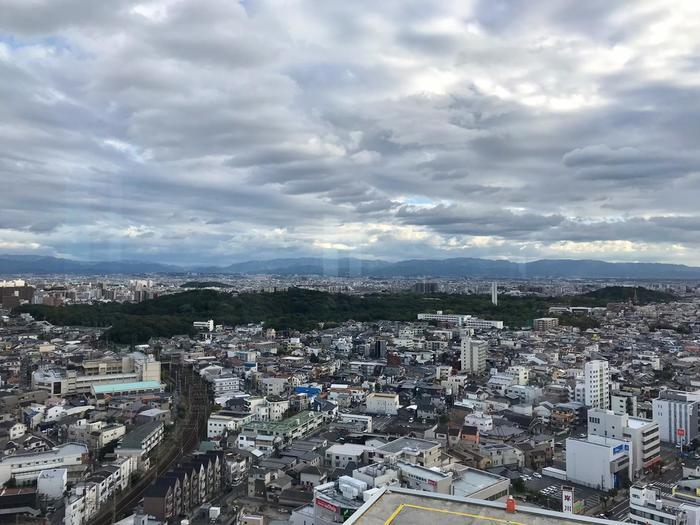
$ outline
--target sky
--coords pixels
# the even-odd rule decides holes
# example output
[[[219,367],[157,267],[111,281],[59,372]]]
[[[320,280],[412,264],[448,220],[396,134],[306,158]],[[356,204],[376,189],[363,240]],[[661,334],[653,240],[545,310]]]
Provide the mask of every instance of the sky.
[[[310,255],[388,259],[470,257],[505,258],[522,261],[544,258],[588,258],[615,261],[655,261],[700,265],[700,3],[696,0],[460,0],[343,1],[337,0],[157,0],[153,1],[1,0],[0,31],[0,253],[53,255],[86,260],[122,259],[223,265],[237,261]]]

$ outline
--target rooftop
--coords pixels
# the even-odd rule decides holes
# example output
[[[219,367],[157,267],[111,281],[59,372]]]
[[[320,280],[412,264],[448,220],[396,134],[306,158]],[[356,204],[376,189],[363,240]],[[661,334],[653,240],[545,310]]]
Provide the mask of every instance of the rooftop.
[[[155,431],[159,428],[163,426],[163,423],[159,421],[152,421],[143,424],[135,428],[125,435],[120,444],[120,448],[125,449],[138,449],[142,447],[142,443]]]
[[[441,525],[484,525],[490,523],[494,525],[508,524],[513,525],[548,525],[615,524],[619,522],[563,513],[530,507],[518,506],[515,513],[506,512],[504,503],[456,497],[395,487],[386,487],[380,491],[346,521],[344,525],[421,525],[438,519]]]
[[[246,424],[244,428],[246,430],[262,430],[270,432],[283,432],[292,430],[298,426],[305,424],[321,416],[316,413],[305,411],[281,421],[256,421]]]
[[[0,463],[11,464],[20,463],[26,460],[26,458],[31,458],[33,464],[45,459],[50,459],[55,456],[62,457],[77,454],[87,454],[88,450],[87,446],[81,443],[75,443],[72,442],[60,445],[48,451],[38,453],[33,451],[27,453],[11,455],[0,459]]]
[[[397,453],[406,450],[411,450],[415,451],[424,450],[430,450],[439,445],[439,443],[421,439],[406,437],[402,437],[378,448],[379,451],[390,453]]]
[[[92,386],[96,394],[108,394],[116,392],[122,392],[128,390],[135,390],[158,389],[162,388],[162,384],[158,381],[142,381],[138,382],[116,383]]]
[[[653,423],[655,423],[651,420],[649,420],[638,418],[629,417],[628,420],[628,427],[634,429],[642,428]]]
[[[472,494],[485,488],[508,479],[506,477],[484,471],[467,467],[469,468],[459,471],[459,479],[455,480],[455,484],[459,486],[460,491],[464,491],[465,494]]]

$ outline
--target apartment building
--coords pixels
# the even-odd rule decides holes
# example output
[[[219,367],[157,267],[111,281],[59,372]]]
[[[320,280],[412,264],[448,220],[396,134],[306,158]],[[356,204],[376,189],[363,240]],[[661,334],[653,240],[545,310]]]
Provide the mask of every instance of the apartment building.
[[[470,338],[464,338],[461,342],[461,367],[462,373],[476,374],[480,374],[486,371],[486,360],[488,349],[488,341],[477,340]]]
[[[586,362],[584,369],[584,377],[585,393],[584,402],[587,407],[594,408],[609,409],[610,405],[610,375],[608,362],[604,360],[594,360]]]
[[[135,457],[139,462],[139,466],[143,465],[145,459],[149,452],[161,443],[163,439],[164,429],[164,424],[160,421],[154,421],[138,426],[126,434],[115,451],[117,457]]]
[[[126,432],[126,427],[122,424],[110,424],[100,420],[100,421],[89,422],[85,419],[81,419],[76,423],[68,426],[67,433],[69,441],[85,443],[92,452],[98,451],[108,444],[121,438]]]

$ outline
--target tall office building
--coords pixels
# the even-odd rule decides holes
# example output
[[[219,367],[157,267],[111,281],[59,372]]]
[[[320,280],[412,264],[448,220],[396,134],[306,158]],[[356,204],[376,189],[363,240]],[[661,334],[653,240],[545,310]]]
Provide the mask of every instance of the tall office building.
[[[497,305],[498,303],[498,291],[497,282],[493,281],[491,287],[491,301],[493,305]]]
[[[587,407],[593,408],[610,409],[610,375],[608,362],[604,360],[593,360],[587,362],[584,369],[585,393],[584,402]]]
[[[486,359],[488,348],[488,341],[466,338],[461,341],[461,369],[462,373],[480,374],[486,371]]]
[[[660,391],[659,398],[652,400],[653,418],[659,425],[661,440],[665,442],[687,444],[698,436],[698,429],[700,422],[698,415],[700,407],[700,391],[690,392],[671,390]]]

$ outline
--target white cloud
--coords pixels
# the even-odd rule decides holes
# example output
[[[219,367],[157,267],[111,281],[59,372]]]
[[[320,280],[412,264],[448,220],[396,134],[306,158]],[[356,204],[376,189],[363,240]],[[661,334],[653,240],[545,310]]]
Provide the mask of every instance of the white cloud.
[[[117,0],[109,2],[6,0],[0,15],[0,78],[9,80],[0,84],[0,174],[5,204],[0,212],[0,250],[70,254],[79,258],[140,255],[161,260],[225,263],[237,259],[336,250],[369,257],[464,255],[530,258],[549,256],[693,261],[700,253],[697,232],[700,167],[695,151],[700,128],[698,2],[647,0],[621,5],[573,0],[532,6],[521,2],[319,2],[312,0],[231,2],[227,0]]]

